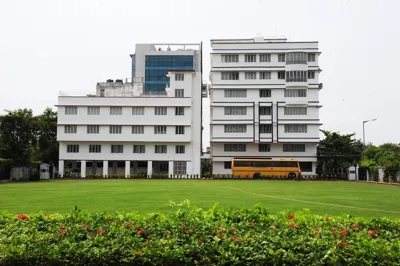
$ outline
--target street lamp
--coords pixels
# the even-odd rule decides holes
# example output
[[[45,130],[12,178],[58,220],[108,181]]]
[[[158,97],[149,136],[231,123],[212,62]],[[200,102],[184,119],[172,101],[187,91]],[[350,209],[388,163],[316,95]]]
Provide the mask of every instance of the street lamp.
[[[363,121],[363,143],[365,147],[365,123],[373,121],[375,121],[378,119],[373,119],[371,120],[367,120]]]

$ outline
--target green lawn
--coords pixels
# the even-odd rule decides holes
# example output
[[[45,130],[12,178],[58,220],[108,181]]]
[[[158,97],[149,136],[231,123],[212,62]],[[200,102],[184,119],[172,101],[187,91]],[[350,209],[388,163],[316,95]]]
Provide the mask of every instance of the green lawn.
[[[180,202],[188,198],[193,204],[206,208],[211,207],[215,202],[219,202],[219,207],[226,208],[252,207],[259,202],[271,212],[278,212],[285,209],[298,210],[307,208],[311,209],[313,213],[333,215],[346,213],[358,216],[371,217],[383,217],[400,218],[400,186],[381,185],[351,182],[328,182],[264,181],[250,180],[246,181],[238,180],[227,181],[205,180],[76,180],[74,181],[46,181],[27,183],[18,183],[0,184],[0,211],[6,211],[14,213],[28,213],[42,211],[49,213],[55,212],[64,213],[72,210],[75,205],[82,209],[93,212],[104,211],[132,211],[137,210],[141,212],[168,212],[172,210],[169,206],[169,200]],[[328,204],[342,205],[340,206],[332,206]]]

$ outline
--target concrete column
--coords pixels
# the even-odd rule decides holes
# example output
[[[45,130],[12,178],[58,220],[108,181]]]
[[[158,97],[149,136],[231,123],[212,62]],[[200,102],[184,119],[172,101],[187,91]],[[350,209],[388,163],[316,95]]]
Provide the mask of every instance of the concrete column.
[[[125,161],[125,177],[129,177],[130,175],[130,161]]]
[[[148,165],[147,169],[148,167],[147,171],[147,175],[150,176],[152,175],[152,167],[153,169],[152,161],[148,161]]]
[[[103,177],[108,176],[108,161],[103,161]]]
[[[168,169],[169,171],[169,175],[173,175],[173,161],[169,161],[169,165]]]
[[[84,178],[86,177],[86,162],[87,161],[83,160],[81,162],[81,177]]]
[[[59,160],[58,169],[58,173],[62,178],[64,175],[64,160]]]

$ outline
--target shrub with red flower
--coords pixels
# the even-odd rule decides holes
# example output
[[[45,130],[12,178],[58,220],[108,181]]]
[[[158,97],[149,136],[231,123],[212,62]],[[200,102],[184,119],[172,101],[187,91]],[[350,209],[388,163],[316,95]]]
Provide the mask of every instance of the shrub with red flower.
[[[359,230],[360,228],[358,224],[354,224],[353,227],[355,230]]]
[[[204,243],[204,238],[202,236],[199,240],[200,243]]]
[[[138,235],[140,235],[144,233],[144,231],[142,230],[137,229],[139,230],[136,231]]]
[[[17,220],[27,220],[30,218],[26,215],[24,214],[20,214],[17,216]]]
[[[341,237],[343,237],[347,236],[347,232],[344,230],[343,229],[340,233]]]
[[[376,232],[372,230],[370,230],[369,229],[368,234],[370,237],[375,237]]]
[[[250,223],[249,221],[249,225],[253,227],[255,223],[251,221]]]
[[[295,215],[294,214],[290,214],[288,217],[289,221],[290,220],[295,218]]]
[[[191,231],[187,231],[186,233],[187,235],[191,235]]]
[[[171,233],[168,233],[167,237],[171,237]]]
[[[102,229],[98,229],[97,231],[97,235],[103,235],[105,231]]]
[[[296,223],[295,222],[291,222],[293,223],[290,223],[290,228],[292,228],[296,227]]]
[[[132,223],[130,222],[129,222],[125,225],[128,227],[132,227]]]
[[[166,241],[165,240],[164,245],[168,245],[168,242]]]
[[[232,236],[231,239],[233,242],[237,242],[239,239],[239,237],[236,237]]]
[[[314,233],[318,233],[320,230],[320,228],[318,226],[314,228]]]
[[[329,217],[325,217],[325,221],[327,222],[331,222],[330,221]]]
[[[62,228],[59,228],[60,234],[60,236],[64,236],[66,234],[66,230]]]
[[[210,230],[209,235],[213,236],[214,234],[215,233],[211,231]]]
[[[344,242],[339,242],[338,246],[342,247],[346,247],[350,245],[349,244]]]

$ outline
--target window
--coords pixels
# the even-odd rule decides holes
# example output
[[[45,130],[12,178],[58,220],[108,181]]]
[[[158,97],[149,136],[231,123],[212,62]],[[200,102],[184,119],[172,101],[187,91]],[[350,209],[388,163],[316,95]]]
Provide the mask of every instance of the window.
[[[239,72],[221,72],[221,80],[239,80]]]
[[[307,125],[297,124],[288,124],[290,125],[285,125],[285,133],[307,133]]]
[[[297,90],[285,90],[284,95],[286,97],[307,97],[307,90],[301,89]]]
[[[178,116],[183,116],[184,114],[184,107],[175,107],[175,115]]]
[[[175,97],[179,98],[183,98],[184,96],[184,89],[175,89]]]
[[[227,115],[247,115],[247,107],[224,107],[224,114]]]
[[[79,145],[67,145],[67,153],[79,153]]]
[[[261,152],[270,152],[270,145],[268,144],[259,144],[258,147],[258,151]]]
[[[285,107],[284,110],[284,115],[307,115],[307,107]]]
[[[242,125],[238,124],[240,125],[224,125],[224,132],[227,133],[246,133],[247,129],[247,125]]]
[[[178,175],[182,174],[186,174],[187,172],[186,165],[188,164],[184,161],[174,161],[173,164],[173,173]]]
[[[230,55],[226,54],[228,55],[221,55],[221,62],[225,63],[229,63],[233,62],[235,63],[239,62],[239,56],[237,55]]]
[[[224,152],[246,152],[246,144],[224,144]]]
[[[65,106],[65,114],[68,115],[77,115],[77,106]]]
[[[77,126],[75,125],[68,125],[64,126],[64,133],[69,134],[76,134],[77,132]]]
[[[144,115],[144,107],[132,107],[132,115]]]
[[[256,62],[257,55],[253,54],[246,54],[245,57],[245,62]]]
[[[256,72],[245,72],[245,78],[246,80],[255,79],[257,78]]]
[[[299,162],[300,168],[302,172],[312,172],[312,162]]]
[[[101,153],[101,145],[89,145],[89,153]]]
[[[175,81],[184,81],[184,74],[182,73],[175,73]]]
[[[227,89],[225,90],[224,91],[224,97],[229,98],[243,98],[247,97],[247,91],[245,90],[233,90]]]
[[[278,79],[285,79],[285,71],[278,71]]]
[[[87,107],[87,114],[90,115],[99,115],[100,113],[100,107],[98,106],[91,106]]]
[[[155,145],[155,153],[161,154],[162,153],[167,153],[167,145]]]
[[[261,72],[259,72],[260,78],[261,79],[265,79],[263,80],[267,79],[271,79],[271,72],[265,71]]]
[[[166,126],[155,126],[154,129],[154,134],[166,134],[167,128]]]
[[[176,126],[176,131],[175,129],[176,133],[177,134],[185,134],[185,127],[183,126]]]
[[[283,152],[305,152],[305,144],[283,144]]]
[[[110,107],[110,115],[122,115],[122,107]]]
[[[308,79],[315,79],[315,71],[308,71]]]
[[[278,62],[285,62],[285,54],[278,54]]]
[[[292,53],[288,53],[287,56],[286,63],[289,64],[307,64],[307,54],[303,52],[296,52]]]
[[[133,145],[133,153],[145,153],[145,145]]]
[[[118,125],[113,125],[109,127],[109,133],[112,134],[121,134],[122,132],[122,126]]]
[[[267,89],[263,89],[259,91],[259,97],[266,98],[267,98],[271,97],[271,90]]]
[[[144,126],[134,125],[136,126],[132,126],[132,134],[144,134]]]
[[[259,128],[259,133],[272,133],[272,125],[270,124],[261,124]]]
[[[307,71],[288,71],[286,74],[286,81],[289,82],[306,82],[307,80]]]
[[[260,54],[259,57],[259,61],[262,62],[270,62],[271,60],[271,55],[269,54]]]
[[[183,145],[176,145],[175,149],[175,153],[178,154],[184,154],[185,152],[185,146]]]
[[[111,145],[111,153],[123,153],[123,145]]]
[[[231,165],[232,165],[231,161],[225,161],[224,164],[224,169],[231,169]]]
[[[259,109],[259,115],[271,115],[271,107],[269,106],[260,106]]]
[[[155,115],[167,115],[167,108],[165,107],[155,107]]]
[[[308,54],[308,62],[315,62],[316,60],[316,55],[314,54]]]
[[[97,125],[88,125],[87,128],[87,134],[99,134],[99,126]]]

